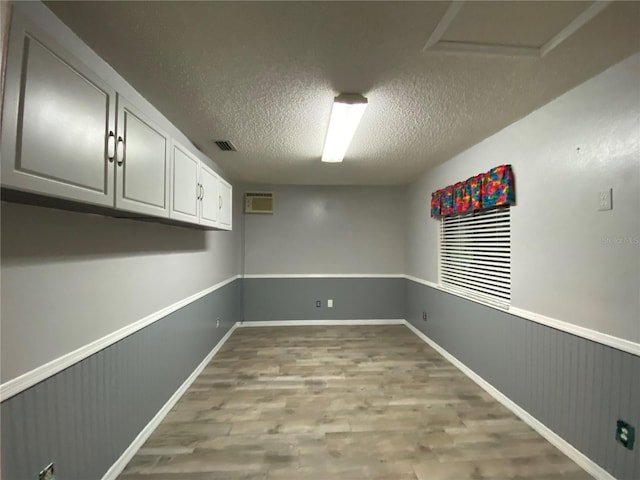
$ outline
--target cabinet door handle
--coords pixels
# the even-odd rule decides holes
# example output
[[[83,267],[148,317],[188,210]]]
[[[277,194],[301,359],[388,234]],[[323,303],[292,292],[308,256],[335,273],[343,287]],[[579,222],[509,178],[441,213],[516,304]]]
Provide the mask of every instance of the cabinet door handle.
[[[202,184],[200,185],[201,193],[201,197],[200,195],[201,200],[205,198],[204,197],[205,192]]]
[[[115,135],[113,131],[109,131],[107,143],[107,151],[108,161],[113,164],[115,153]]]
[[[221,209],[223,204],[223,200],[221,195],[219,195],[219,209]]]
[[[201,184],[199,183],[197,183],[197,200],[201,200],[200,191],[201,193]]]
[[[118,136],[117,144],[116,148],[117,164],[118,166],[122,166],[124,162],[125,148],[124,139],[120,136]]]

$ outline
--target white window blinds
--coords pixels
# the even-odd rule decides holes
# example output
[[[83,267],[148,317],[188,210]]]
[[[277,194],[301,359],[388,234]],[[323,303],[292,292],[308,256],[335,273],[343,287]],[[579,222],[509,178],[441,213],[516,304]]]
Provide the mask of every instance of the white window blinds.
[[[510,211],[508,205],[484,211],[442,218],[441,223],[440,248],[440,282],[443,287],[465,296],[505,307],[510,304],[511,284]]]

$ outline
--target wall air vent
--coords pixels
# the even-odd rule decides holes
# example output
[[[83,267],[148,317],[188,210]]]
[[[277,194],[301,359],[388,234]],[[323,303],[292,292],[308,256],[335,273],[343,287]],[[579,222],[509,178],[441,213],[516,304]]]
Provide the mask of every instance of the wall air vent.
[[[217,140],[213,142],[219,147],[219,149],[222,151],[237,152],[237,150],[235,146],[229,141],[223,140]]]
[[[274,197],[272,192],[247,192],[245,195],[245,203],[244,214],[273,214],[274,210]]]

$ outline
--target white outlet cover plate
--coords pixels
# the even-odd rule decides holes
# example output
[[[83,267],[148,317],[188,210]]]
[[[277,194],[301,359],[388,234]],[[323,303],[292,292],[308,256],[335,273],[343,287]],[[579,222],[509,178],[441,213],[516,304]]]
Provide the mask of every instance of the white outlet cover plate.
[[[329,308],[333,308],[333,301],[332,299],[328,299],[327,302],[327,307]]]

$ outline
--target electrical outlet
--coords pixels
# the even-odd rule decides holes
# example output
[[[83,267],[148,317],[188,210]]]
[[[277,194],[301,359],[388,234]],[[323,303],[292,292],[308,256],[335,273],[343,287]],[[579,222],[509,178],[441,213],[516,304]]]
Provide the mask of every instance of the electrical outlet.
[[[634,446],[635,440],[635,428],[626,422],[622,420],[618,420],[616,427],[616,433],[615,437],[617,442],[623,445],[626,449],[632,450]]]
[[[425,311],[423,311],[422,316],[423,321],[427,321],[427,312]]]
[[[333,299],[328,299],[327,302],[327,307],[329,308],[333,308]]]
[[[55,480],[55,464],[52,462],[39,473],[38,480]]]
[[[605,211],[612,210],[612,189],[607,189],[609,190],[599,192],[598,201],[599,202],[598,207],[598,211]]]
[[[219,317],[216,321],[216,327],[217,329],[220,325],[220,321]]]
[[[320,308],[321,306],[321,300],[316,300],[315,304],[317,308]]]

